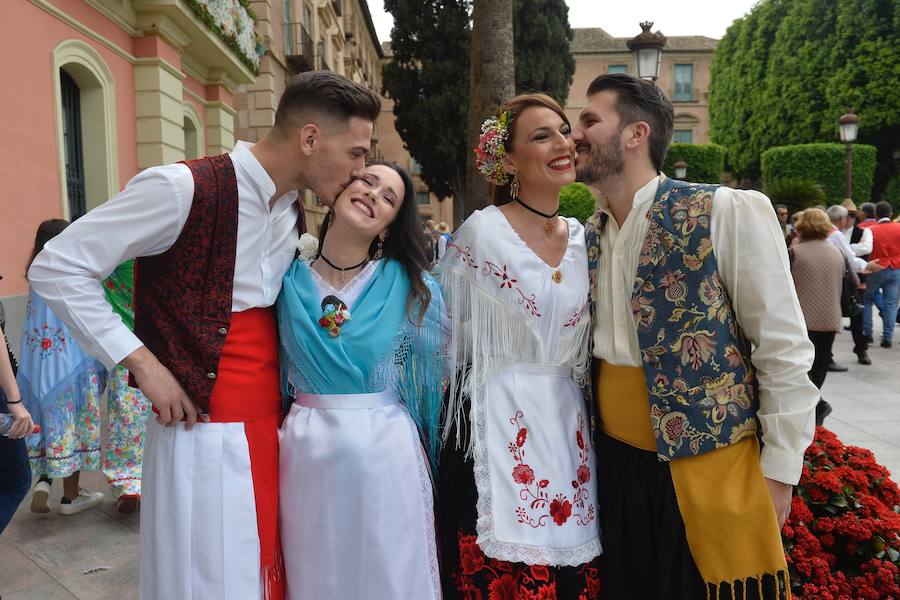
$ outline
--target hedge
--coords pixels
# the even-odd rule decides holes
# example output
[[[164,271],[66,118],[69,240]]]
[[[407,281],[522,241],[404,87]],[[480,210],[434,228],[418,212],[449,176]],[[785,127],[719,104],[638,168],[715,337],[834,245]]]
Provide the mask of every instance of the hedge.
[[[763,180],[766,185],[777,180],[792,178],[807,178],[819,183],[823,188],[830,203],[839,203],[844,199],[845,177],[845,145],[837,143],[817,143],[776,147],[765,151],[762,155],[761,162]],[[876,147],[869,145],[853,144],[853,191],[852,199],[858,204],[870,200],[876,165]]]
[[[566,217],[576,217],[582,224],[594,213],[596,201],[594,196],[588,187],[581,183],[572,183],[562,188],[560,194],[559,215]]]
[[[897,173],[890,178],[882,194],[881,199],[890,203],[893,207],[895,216],[900,214],[900,173]]]
[[[705,144],[671,143],[662,171],[671,177],[675,177],[674,163],[680,160],[687,164],[686,179],[691,182],[700,183],[720,183],[724,166],[725,148],[716,144]]]

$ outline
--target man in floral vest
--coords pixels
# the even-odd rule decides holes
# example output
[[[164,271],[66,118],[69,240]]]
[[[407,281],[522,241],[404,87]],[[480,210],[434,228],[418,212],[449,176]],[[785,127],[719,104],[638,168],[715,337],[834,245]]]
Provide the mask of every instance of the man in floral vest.
[[[30,283],[72,330],[82,345],[110,368],[124,364],[158,416],[147,423],[141,507],[141,599],[152,600],[283,598],[284,574],[278,531],[278,425],[282,419],[277,336],[273,307],[304,223],[299,193],[310,188],[328,205],[363,167],[381,100],[371,90],[325,70],[295,75],[280,100],[273,128],[256,144],[241,142],[228,154],[147,169],[135,177],[121,193],[75,222],[37,257],[29,272]],[[136,256],[134,334],[106,303],[100,283],[118,264]]]
[[[740,593],[746,598],[784,598],[790,585],[779,529],[790,511],[792,488],[800,479],[804,451],[811,442],[817,391],[806,376],[814,357],[790,274],[782,231],[769,199],[757,192],[672,180],[660,172],[673,131],[673,106],[651,82],[611,73],[593,80],[573,134],[578,152],[576,165],[579,178],[600,192],[598,209],[586,226],[593,313],[594,394],[599,418],[597,442],[599,496],[604,537],[604,594],[608,599],[718,598]]]

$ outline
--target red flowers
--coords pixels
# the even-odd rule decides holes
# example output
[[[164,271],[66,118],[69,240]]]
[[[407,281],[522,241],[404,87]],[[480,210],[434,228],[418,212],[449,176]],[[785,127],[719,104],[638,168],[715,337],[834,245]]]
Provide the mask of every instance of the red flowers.
[[[518,432],[516,440],[516,444],[518,447],[522,447],[526,441],[527,433],[527,428],[520,428]]]
[[[585,484],[590,480],[591,476],[589,467],[585,465],[580,465],[577,470],[578,483]]]
[[[46,350],[50,349],[52,345],[52,341],[50,338],[44,337],[41,341],[41,346],[42,350]]]
[[[484,566],[484,556],[481,550],[476,543],[476,536],[472,535],[463,535],[458,532],[458,540],[460,564],[463,573],[469,575],[473,574],[481,570]]]
[[[571,515],[572,511],[572,505],[563,495],[559,495],[550,503],[550,514],[557,526],[562,526],[568,519]]]
[[[518,483],[525,485],[529,485],[534,482],[535,477],[532,468],[526,464],[517,464],[512,471],[513,480]]]
[[[825,600],[883,600],[900,597],[900,494],[887,469],[875,462],[871,451],[844,445],[832,432],[819,427],[814,442],[806,452],[800,484],[792,501],[792,512],[783,529],[782,534],[791,575],[792,591],[797,598],[813,598]]]

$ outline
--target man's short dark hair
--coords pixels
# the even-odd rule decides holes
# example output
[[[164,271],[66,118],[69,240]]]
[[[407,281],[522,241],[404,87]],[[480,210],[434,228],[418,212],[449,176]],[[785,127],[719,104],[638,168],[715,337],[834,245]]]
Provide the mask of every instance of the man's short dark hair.
[[[892,217],[892,208],[891,204],[886,201],[879,201],[875,206],[875,214],[877,219],[888,218]]]
[[[373,122],[377,119],[381,109],[381,101],[377,94],[368,88],[330,71],[310,71],[295,75],[288,82],[285,90],[281,97],[276,111],[274,128],[284,133],[304,124],[299,122],[300,117],[309,117],[316,114],[334,118],[344,123],[354,116]]]
[[[592,81],[587,92],[588,97],[603,91],[615,91],[617,98],[616,107],[620,120],[620,128],[639,121],[647,122],[650,128],[649,147],[649,156],[657,171],[661,171],[673,133],[674,111],[672,104],[653,83],[629,75],[616,73],[600,75]]]
[[[875,218],[875,205],[871,202],[864,202],[859,206],[859,210],[862,211],[867,219]]]
[[[788,209],[788,207],[784,204],[777,204],[773,207],[777,210],[782,210],[782,209],[787,211]]]

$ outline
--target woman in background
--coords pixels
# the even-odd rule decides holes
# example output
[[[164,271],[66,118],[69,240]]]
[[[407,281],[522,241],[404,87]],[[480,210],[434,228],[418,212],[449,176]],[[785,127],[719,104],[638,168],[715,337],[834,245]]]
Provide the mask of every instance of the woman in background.
[[[40,477],[32,494],[31,508],[32,512],[45,513],[50,511],[48,500],[52,479],[63,479],[63,494],[59,510],[60,514],[71,515],[99,505],[103,498],[103,493],[84,490],[79,487],[79,477],[82,470],[100,470],[100,398],[105,388],[106,371],[98,361],[84,352],[65,326],[38,295],[30,290],[19,356],[20,360],[17,381],[25,407],[42,430],[26,438],[32,473]],[[48,241],[60,233],[68,224],[66,220],[52,219],[39,224],[28,266]]]

